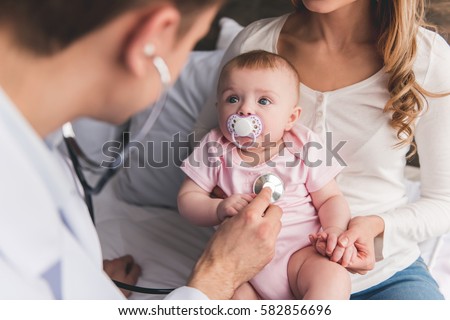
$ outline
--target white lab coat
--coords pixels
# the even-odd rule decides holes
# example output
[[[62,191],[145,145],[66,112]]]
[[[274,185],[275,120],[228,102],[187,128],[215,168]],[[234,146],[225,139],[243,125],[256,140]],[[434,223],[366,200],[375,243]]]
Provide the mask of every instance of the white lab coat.
[[[35,132],[4,93],[0,90],[0,257],[0,299],[124,299],[123,295],[102,270],[102,258],[98,238],[86,208],[78,193],[74,184],[64,170],[56,155],[56,151],[52,151]],[[43,276],[53,269],[49,278]]]
[[[64,167],[57,151],[46,145],[0,88],[0,255],[0,299],[125,299],[120,291],[103,271],[101,250],[97,234],[89,216],[87,209],[78,192],[71,176]],[[182,287],[173,292],[167,299],[208,299],[204,294],[194,288]]]

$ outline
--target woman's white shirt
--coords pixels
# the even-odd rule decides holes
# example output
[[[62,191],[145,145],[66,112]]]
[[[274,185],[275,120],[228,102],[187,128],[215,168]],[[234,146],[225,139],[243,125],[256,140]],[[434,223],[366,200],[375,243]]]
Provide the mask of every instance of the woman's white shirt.
[[[0,299],[124,299],[123,295],[103,271],[101,250],[97,234],[84,204],[69,173],[58,152],[44,143],[0,88],[0,197],[1,201],[0,218]],[[195,289],[184,287],[173,292],[171,297],[175,299],[206,299],[205,295]]]
[[[385,222],[384,238],[376,238],[377,263],[375,269],[364,276],[352,275],[353,292],[358,292],[379,283],[411,264],[421,254],[417,243],[450,231],[450,142],[450,95],[443,98],[428,98],[428,110],[418,119],[415,134],[421,165],[421,198],[413,203],[408,203],[404,182],[405,157],[409,147],[396,148],[396,130],[389,126],[390,114],[382,112],[389,97],[387,85],[390,76],[381,70],[364,81],[331,92],[319,92],[301,84],[299,105],[302,109],[300,121],[321,136],[329,149],[334,149],[348,166],[337,176],[337,182],[349,203],[353,216],[375,214],[381,216]],[[421,28],[418,37],[418,52],[414,67],[417,82],[433,93],[450,92],[450,50],[448,44],[439,35]],[[221,66],[238,54],[258,49],[276,53],[279,34],[288,16],[260,20],[246,27],[235,39],[226,52]],[[212,128],[217,126],[217,117],[215,107],[216,96],[210,96],[196,125],[197,136],[202,136]]]

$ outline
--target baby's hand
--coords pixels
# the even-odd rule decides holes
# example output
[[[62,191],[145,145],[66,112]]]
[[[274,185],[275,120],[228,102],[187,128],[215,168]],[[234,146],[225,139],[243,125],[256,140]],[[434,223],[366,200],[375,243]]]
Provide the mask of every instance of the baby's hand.
[[[217,208],[217,216],[220,222],[224,221],[228,217],[232,217],[238,213],[254,199],[254,195],[244,194],[234,194],[220,202]]]
[[[350,263],[357,252],[356,248],[353,245],[346,248],[338,245],[338,239],[339,235],[345,231],[337,227],[329,227],[320,232],[310,235],[310,240],[312,244],[319,253],[330,258],[331,261],[339,263],[345,267]]]

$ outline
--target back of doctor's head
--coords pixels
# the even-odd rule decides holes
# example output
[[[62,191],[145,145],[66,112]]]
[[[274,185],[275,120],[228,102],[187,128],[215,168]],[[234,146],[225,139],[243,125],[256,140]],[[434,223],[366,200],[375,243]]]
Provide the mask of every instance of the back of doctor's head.
[[[0,28],[6,27],[12,32],[18,45],[38,55],[49,55],[65,48],[78,39],[124,13],[131,10],[154,3],[156,5],[170,3],[177,7],[181,14],[180,35],[185,31],[189,30],[190,25],[194,22],[196,14],[200,10],[225,1],[221,0],[99,0],[0,0]]]

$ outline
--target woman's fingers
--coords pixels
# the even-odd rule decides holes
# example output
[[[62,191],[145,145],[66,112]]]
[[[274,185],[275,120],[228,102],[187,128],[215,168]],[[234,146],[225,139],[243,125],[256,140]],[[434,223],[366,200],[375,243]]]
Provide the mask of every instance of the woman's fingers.
[[[352,226],[338,237],[338,244],[347,248],[354,245],[357,252],[353,256],[350,263],[348,264],[347,269],[360,274],[365,274],[369,271],[372,270],[375,264],[374,239],[369,236],[360,236],[359,232],[357,227]]]
[[[349,265],[356,253],[355,247],[354,246],[350,246],[352,247],[347,248],[344,253],[342,257],[341,265],[344,267],[350,266]]]
[[[342,258],[346,249],[340,246],[336,246],[334,250],[333,249],[332,253],[330,257],[330,260],[334,262],[339,262]]]
[[[326,240],[326,254],[331,257],[333,255],[334,257],[334,252],[337,245],[337,235],[333,233],[329,234],[327,234],[327,238],[323,240]],[[341,258],[339,256],[339,259],[335,261],[337,261]]]

